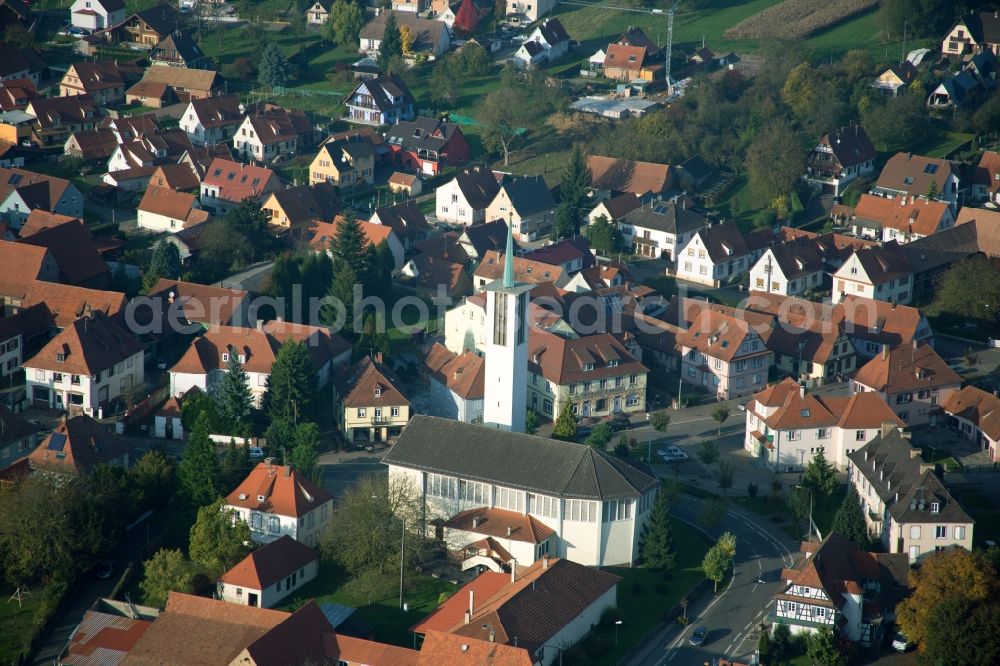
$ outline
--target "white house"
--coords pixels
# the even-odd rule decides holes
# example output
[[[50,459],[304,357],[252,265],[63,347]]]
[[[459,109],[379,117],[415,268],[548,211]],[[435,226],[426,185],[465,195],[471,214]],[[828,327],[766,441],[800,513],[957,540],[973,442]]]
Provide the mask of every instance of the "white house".
[[[233,153],[243,158],[270,163],[280,157],[284,158],[300,154],[313,146],[315,129],[303,111],[294,111],[281,108],[271,108],[259,114],[244,116],[233,134]]]
[[[350,357],[350,348],[340,337],[333,334],[326,328],[271,320],[255,329],[229,326],[212,326],[201,336],[195,339],[182,357],[170,370],[170,394],[175,396],[185,393],[193,387],[209,393],[214,392],[224,376],[231,356],[235,355],[248,376],[248,385],[255,405],[260,408],[267,386],[267,381],[278,350],[287,339],[294,339],[306,345],[317,374],[317,385],[322,388],[330,382],[333,371],[346,363]]]
[[[427,355],[425,362],[430,372],[430,387],[431,403],[439,416],[469,423],[482,422],[484,389],[484,359],[472,350],[466,350],[459,354],[453,353],[443,346],[436,343]]]
[[[521,70],[544,62],[553,62],[563,57],[569,51],[570,37],[561,23],[557,18],[551,18],[537,25],[514,55],[513,60],[515,66]]]
[[[936,473],[934,464],[923,462],[920,451],[911,445],[908,434],[889,427],[868,443],[849,455],[848,479],[857,491],[870,535],[881,542],[883,548],[889,553],[907,553],[910,564],[916,564],[925,556],[941,549],[956,546],[971,550],[973,542],[973,520],[952,496]]]
[[[286,534],[256,549],[222,575],[217,582],[217,597],[227,602],[254,607],[271,608],[312,580],[317,577],[319,564],[317,552]]]
[[[672,202],[656,202],[641,206],[625,215],[620,224],[620,229],[625,241],[632,247],[634,254],[656,258],[665,257],[674,262],[679,249],[685,245],[694,233],[700,229],[711,225],[711,221],[702,215],[683,204]]]
[[[857,393],[851,396],[818,395],[810,392],[790,377],[780,382],[769,386],[756,394],[746,405],[746,421],[744,447],[753,456],[764,459],[774,471],[783,473],[803,470],[818,452],[822,451],[825,457],[840,470],[846,469],[848,462],[847,455],[877,436],[883,424],[890,423],[901,427],[905,425],[893,412],[882,397],[875,393]]]
[[[316,2],[306,10],[306,19],[308,24],[316,26],[325,24],[329,19],[329,13],[333,3],[333,0],[316,0]]]
[[[876,151],[865,131],[860,125],[854,124],[824,135],[806,159],[806,174],[802,177],[805,181],[829,194],[840,196],[848,184],[860,177],[866,177],[873,173]]]
[[[194,146],[209,146],[230,141],[243,121],[244,108],[237,95],[221,95],[213,97],[192,99],[180,118],[179,126],[187,135]]]
[[[317,547],[319,535],[331,519],[333,507],[333,497],[290,466],[275,465],[270,458],[257,465],[237,488],[226,497],[226,508],[235,512],[235,517],[248,523],[251,531],[251,539],[258,544],[267,544],[286,535],[309,547]]]
[[[678,278],[714,287],[736,280],[749,269],[754,257],[739,226],[732,222],[723,223],[698,229],[685,245],[681,247],[676,261],[675,274]]]
[[[824,277],[824,263],[821,255],[815,244],[806,238],[792,240],[767,248],[750,269],[750,289],[789,296],[799,296],[809,290],[821,287]]]
[[[31,406],[68,411],[72,417],[81,414],[99,418],[112,402],[136,387],[144,384],[143,345],[127,331],[101,311],[95,311],[79,318],[53,338],[34,356],[24,363],[28,402]]]
[[[677,344],[681,351],[681,380],[688,384],[698,386],[722,399],[729,399],[754,393],[766,384],[769,368],[773,359],[773,353],[767,348],[758,331],[744,318],[735,316],[704,307],[693,317],[690,327],[679,332],[676,337]]]
[[[989,455],[989,461],[1000,462],[1000,400],[997,396],[970,385],[952,394],[943,404],[943,411],[954,419],[960,434],[965,438],[975,443]]]
[[[359,32],[359,51],[375,58],[378,54],[389,14],[394,15],[399,28],[407,27],[414,39],[411,49],[412,54],[422,53],[434,58],[440,58],[449,50],[451,43],[448,27],[444,22],[420,17],[416,12],[397,12],[382,11],[379,15],[366,23]]]
[[[516,25],[528,25],[533,23],[542,17],[552,12],[558,0],[512,0],[506,3],[506,20]]]
[[[895,240],[881,246],[867,247],[854,251],[833,275],[832,303],[839,303],[845,296],[850,295],[896,303],[909,304],[913,293],[913,268],[907,256]]]
[[[825,627],[852,642],[859,642],[864,646],[881,645],[883,631],[895,617],[895,603],[907,595],[909,563],[905,555],[862,551],[843,535],[832,532],[820,543],[810,541],[801,543],[802,556],[790,567],[783,569],[781,586],[773,598],[774,609],[768,616],[767,621],[785,624],[793,634],[811,633]]]
[[[484,167],[477,167],[460,172],[451,180],[437,188],[435,195],[435,216],[442,221],[468,226],[485,220],[486,210],[499,190],[502,176]]]
[[[659,486],[657,479],[620,460],[588,446],[416,414],[385,457],[390,479],[407,479],[422,494],[427,525],[443,525],[463,511],[501,509],[547,527],[531,547],[535,560],[547,554],[593,567],[632,563],[639,554],[639,543]],[[475,563],[499,572],[504,565],[494,557],[481,557],[475,552]],[[506,549],[506,528],[499,541]]]
[[[74,0],[70,8],[71,24],[75,27],[92,32],[105,29],[118,24],[126,19],[126,8],[123,0]]]
[[[0,220],[6,222],[13,228],[18,229],[23,225],[31,211],[36,209],[82,219],[84,198],[80,191],[70,181],[17,168],[0,168],[0,183],[7,184],[0,192]]]
[[[177,191],[164,187],[152,186],[147,188],[137,208],[137,228],[158,232],[175,232],[208,220],[208,212],[199,209],[198,199],[192,194]]]

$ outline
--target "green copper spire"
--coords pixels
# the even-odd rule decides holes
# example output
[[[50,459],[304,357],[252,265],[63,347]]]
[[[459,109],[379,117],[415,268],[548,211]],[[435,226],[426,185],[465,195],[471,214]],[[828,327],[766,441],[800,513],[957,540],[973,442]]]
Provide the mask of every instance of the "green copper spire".
[[[514,288],[514,269],[513,265],[514,251],[512,224],[512,214],[508,221],[508,227],[505,258],[503,278],[503,288]]]

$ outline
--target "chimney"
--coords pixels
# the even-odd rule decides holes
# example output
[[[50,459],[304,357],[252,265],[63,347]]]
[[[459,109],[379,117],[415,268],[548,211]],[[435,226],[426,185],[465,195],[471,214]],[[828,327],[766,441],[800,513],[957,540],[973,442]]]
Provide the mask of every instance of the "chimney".
[[[508,526],[506,532],[507,532],[507,536],[509,539],[512,535],[512,531],[514,529],[510,526]]]
[[[286,478],[290,478],[291,473],[292,469],[292,465],[289,464],[284,467],[284,477]]]
[[[549,563],[550,559],[548,554],[547,554],[543,556],[542,561],[542,566],[543,570],[547,570],[549,567]]]
[[[469,611],[467,609],[464,614],[464,624],[468,625],[471,621],[471,615]]]
[[[880,433],[881,437],[885,438],[895,430],[896,426],[892,421],[886,421],[881,423]]]
[[[804,384],[800,384],[799,387],[799,392],[800,398],[804,398],[806,393],[806,388]]]
[[[882,359],[884,360],[888,360],[889,356],[889,347],[886,343],[882,347]]]
[[[264,324],[263,320],[259,319],[256,320],[256,325],[255,327],[257,331],[262,331],[263,325]]]
[[[911,448],[909,452],[910,456],[910,459],[914,459],[918,457],[922,454],[922,450],[920,449],[915,448]]]
[[[473,516],[472,521],[472,528],[474,529],[478,528],[479,524],[479,516]]]
[[[469,590],[469,608],[468,612],[469,616],[473,615],[475,611],[474,594],[474,590]]]
[[[510,561],[511,577],[511,583],[515,582],[516,578],[516,569],[517,563],[515,558]]]
[[[918,340],[915,338],[912,342],[912,346],[914,351],[916,351],[918,347]]]

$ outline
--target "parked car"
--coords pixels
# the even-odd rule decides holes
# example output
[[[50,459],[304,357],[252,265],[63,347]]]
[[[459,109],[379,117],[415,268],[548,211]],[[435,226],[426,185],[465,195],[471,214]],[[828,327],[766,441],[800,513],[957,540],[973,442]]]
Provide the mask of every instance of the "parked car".
[[[95,575],[98,579],[105,580],[111,578],[115,567],[115,561],[112,559],[108,559],[101,562],[95,569]]]
[[[265,454],[264,449],[259,447],[249,447],[249,457],[252,459],[260,459],[264,458]]]
[[[687,453],[676,446],[668,446],[658,450],[657,453],[664,461],[669,463],[674,462],[680,462],[688,459],[689,457]]]
[[[899,652],[907,652],[912,646],[912,645],[908,638],[901,632],[897,632],[892,641],[892,648]]]
[[[699,647],[705,644],[707,636],[707,629],[704,627],[697,627],[694,631],[689,640],[689,644],[693,646]]]

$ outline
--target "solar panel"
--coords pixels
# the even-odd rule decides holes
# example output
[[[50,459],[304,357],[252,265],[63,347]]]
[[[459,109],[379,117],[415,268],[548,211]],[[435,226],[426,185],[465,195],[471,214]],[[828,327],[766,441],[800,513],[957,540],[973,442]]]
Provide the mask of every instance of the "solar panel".
[[[665,214],[667,211],[667,207],[660,205],[659,205],[654,208],[654,212],[658,214]]]
[[[925,166],[924,173],[929,174],[933,174],[937,172],[938,166],[937,164],[929,164]]]
[[[50,438],[48,448],[48,450],[61,451],[65,448],[66,440],[66,435],[61,433],[53,433]]]
[[[8,184],[11,185],[16,185],[22,180],[22,175],[18,174],[13,174],[9,177]]]

